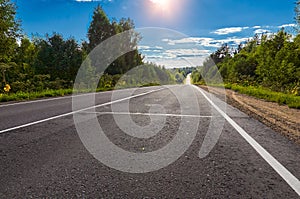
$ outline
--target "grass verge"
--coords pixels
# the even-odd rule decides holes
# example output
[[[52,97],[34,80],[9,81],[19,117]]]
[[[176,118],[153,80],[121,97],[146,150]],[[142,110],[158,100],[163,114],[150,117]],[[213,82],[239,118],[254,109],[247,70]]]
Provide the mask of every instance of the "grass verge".
[[[62,89],[58,90],[47,90],[40,92],[21,92],[4,94],[0,94],[0,102],[17,101],[27,100],[31,100],[40,98],[49,97],[54,97],[67,95],[73,93],[73,89]]]
[[[234,84],[224,84],[225,88],[233,90],[237,92],[251,96],[262,99],[272,102],[275,102],[281,105],[283,104],[287,105],[291,108],[293,108],[300,109],[300,96],[295,96],[297,95],[283,93],[279,92],[275,92],[265,88],[260,87],[248,86],[242,86]]]
[[[33,100],[36,99],[50,97],[56,97],[68,95],[75,93],[83,93],[94,92],[93,90],[80,90],[80,92],[76,91],[74,93],[74,90],[72,89],[60,89],[58,90],[47,90],[39,92],[27,92],[7,93],[0,93],[0,102],[17,101]],[[115,90],[112,88],[97,88],[96,92],[102,92],[106,91]],[[144,87],[157,86],[161,84],[156,83],[149,83],[151,84],[146,84],[139,87]],[[127,87],[129,88],[133,88],[133,86],[131,87]]]
[[[293,108],[300,109],[300,96],[297,96],[292,94],[288,94],[280,92],[275,92],[263,87],[247,86],[243,86],[235,84],[226,83],[224,84],[208,84],[208,86],[218,87],[222,87],[224,88],[233,90],[242,94],[244,94],[268,101],[273,102],[275,102],[281,105],[286,104],[284,105],[288,105],[288,107]],[[195,85],[207,85],[203,82],[198,82],[200,83],[195,83]]]

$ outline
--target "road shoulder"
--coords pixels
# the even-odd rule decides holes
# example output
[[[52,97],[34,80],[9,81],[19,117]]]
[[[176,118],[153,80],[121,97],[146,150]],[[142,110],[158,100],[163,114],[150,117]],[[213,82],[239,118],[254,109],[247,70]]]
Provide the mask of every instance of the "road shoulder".
[[[247,114],[252,117],[260,121],[270,127],[275,131],[285,136],[299,144],[300,144],[300,119],[299,121],[300,110],[290,108],[287,106],[271,102],[267,102],[267,101],[242,94],[236,92],[228,89],[225,90],[220,88],[214,87],[209,87],[209,91],[217,96],[221,96],[224,95],[224,90],[226,93],[226,99],[227,103],[239,109]],[[208,86],[199,86],[206,90],[208,90]]]

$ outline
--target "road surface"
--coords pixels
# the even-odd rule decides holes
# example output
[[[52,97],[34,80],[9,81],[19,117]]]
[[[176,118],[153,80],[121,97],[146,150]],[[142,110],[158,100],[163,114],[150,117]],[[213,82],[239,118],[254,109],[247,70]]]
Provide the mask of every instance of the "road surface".
[[[112,101],[112,92],[97,93],[95,99],[97,107],[89,109],[92,105],[86,98],[89,94],[77,96],[76,100],[83,101],[80,108],[72,108],[72,96],[27,102],[0,105],[0,164],[1,168],[0,177],[0,198],[184,198],[299,198],[300,160],[300,147],[253,118],[228,105],[224,110],[225,103],[217,100],[206,92],[191,85],[177,85],[179,86],[139,88],[132,94],[131,89],[115,91],[117,94]],[[142,170],[125,172],[109,166],[107,162],[98,160],[96,154],[91,154],[74,123],[75,115],[86,119],[82,121],[82,125],[89,124],[91,115],[95,115],[106,136],[118,147],[131,153],[144,154],[154,152],[173,142],[181,126],[181,122],[184,127],[184,136],[189,139],[189,135],[195,133],[192,142],[188,143],[183,136],[180,144],[176,145],[175,151],[184,145],[188,146],[176,160],[158,170],[147,172],[147,164],[157,166],[162,159],[168,159],[172,152],[157,157],[157,162],[150,159]],[[161,121],[165,122],[163,128],[158,130],[156,135],[139,134],[140,138],[124,133],[127,127],[129,132],[134,132],[134,126],[126,125],[126,120],[122,119],[129,116],[137,126],[143,129],[153,122],[159,126]],[[220,120],[220,124],[224,122],[221,133],[208,137],[209,131],[213,120]],[[200,148],[206,144],[208,138],[217,143],[206,156],[201,157]],[[120,159],[116,167],[136,168],[135,162],[124,166]],[[109,156],[111,151],[107,151],[107,161],[113,160],[115,156]],[[195,99],[198,104],[195,108]],[[220,128],[216,122],[215,127]],[[122,128],[119,123],[124,123]],[[195,125],[196,120],[199,126]]]

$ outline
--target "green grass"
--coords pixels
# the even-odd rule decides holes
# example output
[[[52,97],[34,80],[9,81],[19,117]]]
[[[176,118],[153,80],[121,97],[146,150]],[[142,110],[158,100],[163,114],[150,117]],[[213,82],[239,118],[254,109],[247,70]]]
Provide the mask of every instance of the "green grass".
[[[153,82],[155,83],[150,83],[141,85],[141,87],[148,87],[154,86],[158,86],[162,85],[158,83]]]
[[[17,101],[27,100],[31,100],[40,98],[51,97],[63,96],[66,95],[71,94],[73,93],[73,89],[61,89],[59,90],[47,90],[40,92],[21,92],[4,94],[0,94],[0,102]]]
[[[300,96],[297,96],[293,94],[288,94],[280,92],[275,92],[263,87],[247,86],[243,86],[236,84],[224,83],[226,84],[208,84],[208,86],[218,87],[222,87],[224,88],[233,90],[242,94],[244,94],[268,101],[273,102],[275,102],[281,105],[288,105],[288,107],[293,108],[300,109]],[[206,85],[205,82],[201,82],[194,84],[197,85]]]
[[[27,92],[7,93],[0,93],[0,102],[17,101],[33,100],[35,99],[52,97],[56,97],[68,95],[75,93],[82,93],[94,92],[94,90],[85,90],[75,91],[72,89],[61,89],[57,90],[47,90],[39,92]],[[102,92],[106,91],[115,90],[112,88],[97,88],[96,92]],[[143,87],[155,86],[160,85],[157,83],[148,83],[150,84],[140,86]]]
[[[265,88],[260,87],[248,86],[242,86],[234,84],[225,84],[225,88],[233,90],[238,92],[244,94],[269,101],[271,102],[275,102],[281,105],[285,104],[292,108],[300,109],[300,96],[298,96],[291,94],[287,94],[279,92],[275,92]]]

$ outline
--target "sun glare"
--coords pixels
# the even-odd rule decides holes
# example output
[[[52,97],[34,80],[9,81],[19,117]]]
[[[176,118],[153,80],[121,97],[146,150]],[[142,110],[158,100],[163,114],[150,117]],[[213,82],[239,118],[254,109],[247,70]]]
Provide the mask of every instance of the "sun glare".
[[[171,0],[150,0],[150,1],[156,8],[157,9],[165,11],[165,10],[169,10],[171,5],[171,3],[170,5]]]
[[[180,10],[182,0],[147,0],[152,4],[151,9],[152,9],[151,11],[154,15],[159,16],[161,16],[165,18],[173,18],[175,13],[178,13],[179,8]]]
[[[154,4],[155,4],[159,6],[167,6],[170,0],[149,0]]]

